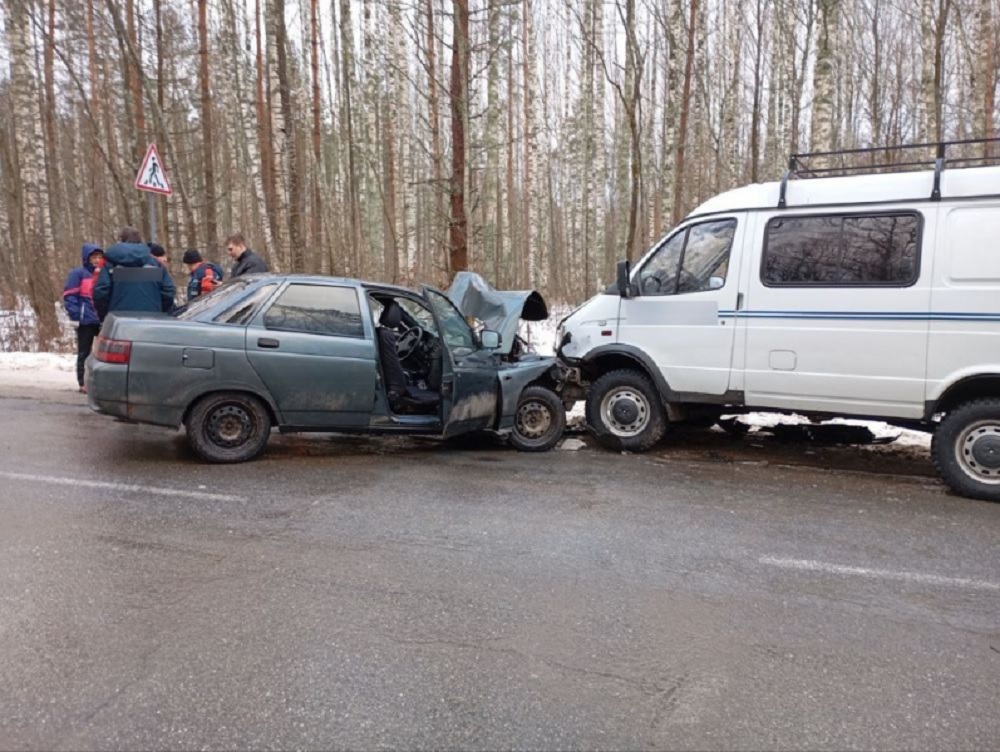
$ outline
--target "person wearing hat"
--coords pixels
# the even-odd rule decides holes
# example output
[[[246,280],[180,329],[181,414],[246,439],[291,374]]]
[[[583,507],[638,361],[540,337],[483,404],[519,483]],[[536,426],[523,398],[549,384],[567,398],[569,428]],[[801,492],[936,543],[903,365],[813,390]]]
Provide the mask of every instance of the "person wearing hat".
[[[190,248],[183,254],[182,261],[190,273],[187,289],[187,298],[189,302],[204,294],[211,292],[223,282],[223,272],[221,268],[212,262],[204,261],[199,251]]]

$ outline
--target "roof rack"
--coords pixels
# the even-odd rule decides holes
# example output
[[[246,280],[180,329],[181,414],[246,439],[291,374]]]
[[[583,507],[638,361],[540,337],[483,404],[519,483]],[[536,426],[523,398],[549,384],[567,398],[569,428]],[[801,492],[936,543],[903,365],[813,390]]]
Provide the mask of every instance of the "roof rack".
[[[895,172],[921,167],[934,167],[934,180],[930,200],[937,201],[941,200],[940,188],[941,176],[946,166],[955,166],[968,163],[980,163],[980,167],[990,164],[1000,164],[1000,148],[993,148],[994,144],[1000,146],[1000,138],[985,139],[969,139],[927,143],[792,154],[789,159],[788,166],[781,179],[778,208],[786,208],[787,182],[792,178],[810,178],[843,175],[869,174],[884,170]],[[963,153],[950,157],[947,150],[968,147],[962,151],[970,151],[973,146],[982,146],[982,154],[973,157]],[[934,156],[926,159],[917,158],[920,154],[913,155],[913,150],[933,150]],[[847,157],[870,157],[868,163],[848,164]],[[840,158],[840,166],[828,167],[833,158]],[[823,161],[818,166],[812,167],[811,162],[818,159]],[[886,161],[876,164],[876,154]],[[898,155],[902,160],[894,161],[893,157]]]

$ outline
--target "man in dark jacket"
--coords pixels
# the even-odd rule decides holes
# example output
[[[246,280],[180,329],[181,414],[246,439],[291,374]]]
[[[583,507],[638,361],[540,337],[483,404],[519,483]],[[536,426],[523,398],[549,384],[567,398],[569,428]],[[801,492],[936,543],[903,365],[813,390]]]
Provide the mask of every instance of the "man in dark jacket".
[[[232,279],[246,274],[265,273],[269,270],[264,260],[247,247],[243,233],[237,232],[227,237],[227,253],[234,262],[231,273]]]
[[[106,263],[99,276],[93,292],[94,303],[102,320],[110,313],[128,311],[169,312],[174,305],[175,287],[166,268],[155,259],[135,228],[125,227],[119,232],[119,242],[107,249],[105,256]]]
[[[84,243],[81,250],[82,265],[71,270],[64,285],[63,298],[64,306],[69,319],[77,324],[77,378],[80,391],[85,392],[84,375],[85,362],[92,349],[93,342],[100,330],[100,320],[93,299],[93,290],[97,273],[103,264],[103,251],[97,244]]]
[[[189,302],[204,294],[210,293],[223,282],[223,272],[219,266],[212,262],[204,261],[199,251],[190,248],[183,255],[182,261],[188,270],[190,275],[187,290],[187,298]]]

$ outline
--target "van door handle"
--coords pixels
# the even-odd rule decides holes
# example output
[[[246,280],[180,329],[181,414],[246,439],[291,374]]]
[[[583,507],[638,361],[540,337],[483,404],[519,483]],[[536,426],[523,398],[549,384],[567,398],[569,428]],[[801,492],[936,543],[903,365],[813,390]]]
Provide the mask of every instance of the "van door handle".
[[[280,341],[276,339],[268,338],[258,338],[257,343],[258,347],[262,348],[273,349],[278,349],[280,345]]]
[[[743,309],[744,295],[741,291],[737,295],[736,306],[736,310],[739,311]]]

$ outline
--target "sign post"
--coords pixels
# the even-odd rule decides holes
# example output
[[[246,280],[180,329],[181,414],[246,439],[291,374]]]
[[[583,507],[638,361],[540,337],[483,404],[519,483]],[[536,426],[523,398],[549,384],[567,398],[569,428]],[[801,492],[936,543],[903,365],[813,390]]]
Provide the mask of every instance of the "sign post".
[[[161,159],[156,147],[155,143],[150,143],[141,166],[135,179],[134,186],[137,190],[168,196],[172,194],[172,189]],[[157,202],[154,198],[148,201],[151,238],[151,242],[156,242],[157,230]]]

